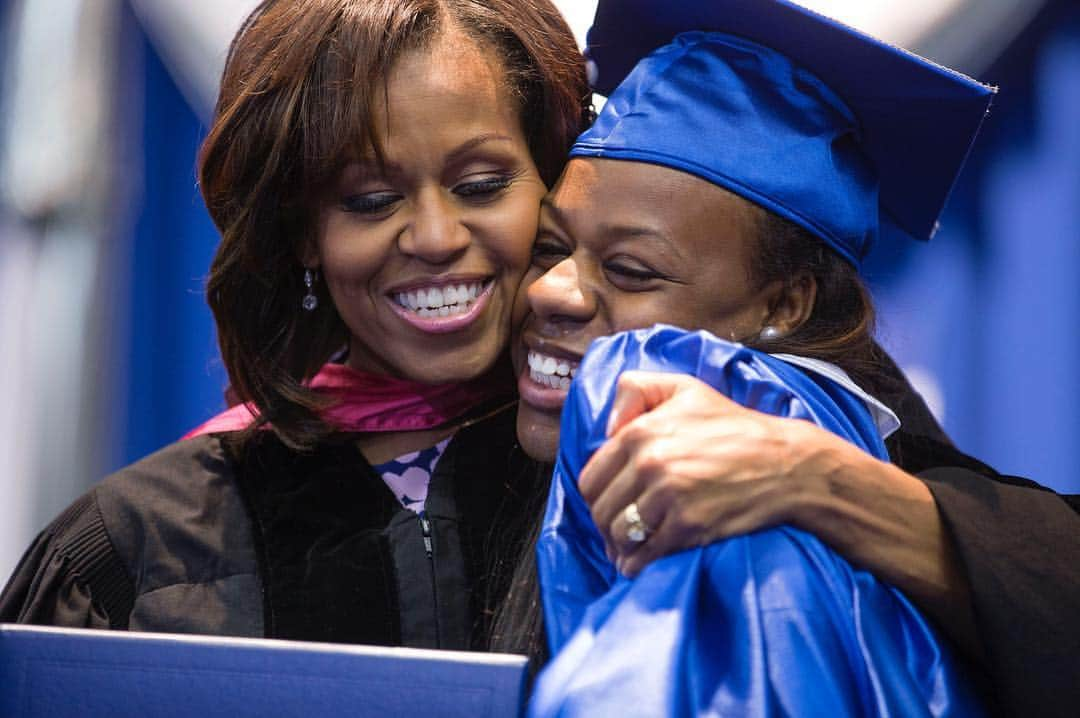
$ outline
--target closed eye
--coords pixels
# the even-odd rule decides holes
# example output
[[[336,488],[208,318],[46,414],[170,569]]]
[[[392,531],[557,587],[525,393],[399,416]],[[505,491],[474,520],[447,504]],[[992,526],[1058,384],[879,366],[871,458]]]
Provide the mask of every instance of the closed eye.
[[[375,215],[389,210],[402,199],[401,195],[391,192],[374,192],[347,196],[341,199],[341,209],[346,212],[367,215]]]
[[[656,287],[656,282],[670,282],[681,284],[682,282],[637,261],[628,261],[624,259],[607,260],[603,265],[604,270],[609,282],[617,288],[626,291],[647,291]]]
[[[542,235],[535,240],[532,250],[532,264],[546,269],[552,267],[564,258],[570,256],[571,252],[568,247],[552,238],[546,237]]]
[[[480,180],[461,183],[453,188],[454,194],[467,199],[481,202],[493,199],[512,184],[512,178],[508,176],[494,176],[484,178]]]

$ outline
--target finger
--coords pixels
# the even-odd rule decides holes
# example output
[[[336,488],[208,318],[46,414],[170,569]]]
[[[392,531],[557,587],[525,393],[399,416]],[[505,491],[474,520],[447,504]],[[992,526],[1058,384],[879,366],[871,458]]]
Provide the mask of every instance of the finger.
[[[629,370],[619,376],[608,422],[606,436],[611,437],[630,421],[662,404],[680,391],[692,386],[697,380],[682,374]]]
[[[620,511],[614,518],[608,528],[611,535],[611,544],[613,552],[613,561],[618,567],[631,555],[645,547],[656,533],[655,527],[661,524],[663,517],[648,513],[649,509],[642,510],[640,500],[638,506],[638,511],[646,527],[646,536],[644,541],[633,541],[629,536],[631,525],[626,516],[625,511]]]
[[[643,543],[638,545],[634,551],[626,554],[617,555],[615,562],[619,572],[625,576],[632,578],[639,574],[642,569],[656,560],[681,549],[672,549],[670,540],[665,533],[658,530]]]
[[[641,495],[642,474],[629,466],[624,466],[590,507],[591,514],[596,525],[605,539],[617,553],[619,549],[620,537],[611,533],[611,528],[613,523],[626,508],[626,507]]]
[[[628,577],[634,577],[646,566],[659,559],[671,554],[711,542],[707,537],[678,520],[676,513],[669,509],[660,522],[650,534],[646,541],[639,543],[616,555],[615,563],[621,573]]]
[[[624,441],[613,439],[605,442],[590,458],[579,474],[578,479],[578,489],[584,499],[591,506],[599,496],[605,492],[611,482],[623,468],[626,462],[629,450]]]
[[[667,536],[670,521],[669,513],[672,509],[671,499],[677,495],[669,491],[658,491],[651,487],[646,487],[644,491],[627,501],[626,507],[632,502],[636,503],[639,515],[648,529],[645,542],[631,540],[629,534],[630,524],[625,513],[625,508],[614,515],[608,529],[610,536],[610,543],[617,560],[623,560],[640,551],[643,547],[652,543],[653,539],[659,537],[661,550],[672,550],[664,548],[672,545],[672,538]]]
[[[784,522],[784,508],[789,491],[778,497],[776,490],[763,482],[755,482],[754,486],[740,485],[733,491],[709,497],[700,496],[689,502],[671,502],[663,512],[663,520],[645,543],[620,552],[624,544],[613,545],[616,551],[616,564],[624,575],[634,576],[650,563],[664,556],[696,546],[703,546],[731,537],[771,528]],[[656,491],[650,488],[638,500],[639,507],[643,504],[650,506],[649,510],[655,512]]]

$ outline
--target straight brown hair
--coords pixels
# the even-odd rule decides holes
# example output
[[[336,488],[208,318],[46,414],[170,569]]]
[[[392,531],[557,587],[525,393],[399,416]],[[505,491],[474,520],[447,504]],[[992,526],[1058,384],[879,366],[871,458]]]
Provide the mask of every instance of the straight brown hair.
[[[251,13],[230,45],[213,122],[199,156],[199,176],[202,195],[222,238],[210,270],[206,293],[216,321],[221,354],[230,379],[232,400],[252,403],[258,410],[260,426],[269,422],[280,438],[294,449],[311,450],[331,429],[318,417],[324,402],[302,384],[347,342],[348,333],[323,287],[316,287],[320,308],[310,314],[299,309],[305,289],[300,258],[314,240],[318,202],[355,150],[373,146],[372,99],[381,92],[392,65],[404,52],[425,47],[445,28],[454,25],[501,59],[512,94],[520,103],[521,120],[530,151],[544,181],[551,185],[565,164],[568,148],[590,118],[590,97],[582,59],[566,22],[550,0],[266,0]]]

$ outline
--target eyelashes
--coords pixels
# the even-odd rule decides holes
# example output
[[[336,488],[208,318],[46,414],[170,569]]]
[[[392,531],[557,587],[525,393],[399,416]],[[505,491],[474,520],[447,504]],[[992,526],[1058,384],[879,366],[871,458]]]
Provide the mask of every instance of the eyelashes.
[[[389,208],[400,200],[402,196],[391,193],[380,192],[356,195],[350,195],[342,198],[340,204],[342,211],[359,214],[376,214]]]
[[[646,265],[636,258],[619,256],[600,263],[600,268],[609,283],[621,289],[631,291],[648,289],[655,280],[675,281],[674,279]],[[538,268],[547,271],[572,255],[572,251],[560,241],[541,234],[534,243],[532,250],[532,264]]]
[[[450,190],[454,195],[471,204],[485,204],[499,198],[513,183],[517,174],[505,174],[484,177],[478,180],[463,182],[453,186]],[[393,210],[405,197],[400,193],[389,191],[379,191],[345,196],[340,201],[340,208],[345,212],[373,217],[379,217],[390,214]]]
[[[479,198],[490,197],[500,193],[511,185],[513,178],[509,176],[489,177],[479,181],[464,183],[455,187],[452,191],[458,196],[470,198]]]

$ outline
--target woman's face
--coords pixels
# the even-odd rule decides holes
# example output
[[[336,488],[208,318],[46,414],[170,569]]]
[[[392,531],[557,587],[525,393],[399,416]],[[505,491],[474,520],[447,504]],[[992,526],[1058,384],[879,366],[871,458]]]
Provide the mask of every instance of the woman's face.
[[[371,150],[346,167],[320,213],[316,261],[336,307],[351,335],[348,363],[354,368],[433,384],[474,378],[490,368],[508,341],[513,297],[528,263],[537,225],[537,206],[546,189],[531,158],[521,125],[519,105],[509,92],[498,57],[459,32],[447,30],[428,48],[407,53],[394,65],[386,80],[386,92],[373,109],[375,130],[385,156],[381,167]]]
[[[531,265],[518,296],[515,325],[521,328],[513,343],[514,363],[519,381],[518,437],[526,451],[537,459],[553,461],[557,447],[560,412],[572,374],[593,338],[623,330],[647,327],[662,322],[690,329],[706,329],[726,339],[757,335],[769,314],[768,291],[752,282],[748,272],[756,235],[755,211],[750,203],[697,177],[661,166],[617,160],[572,159],[553,191],[544,199]]]

